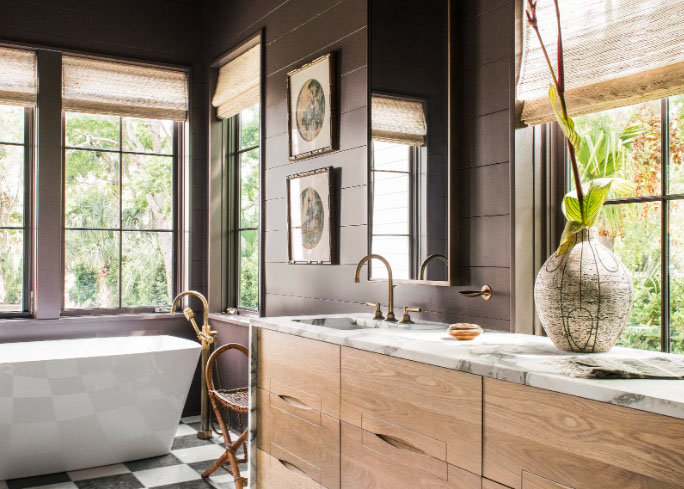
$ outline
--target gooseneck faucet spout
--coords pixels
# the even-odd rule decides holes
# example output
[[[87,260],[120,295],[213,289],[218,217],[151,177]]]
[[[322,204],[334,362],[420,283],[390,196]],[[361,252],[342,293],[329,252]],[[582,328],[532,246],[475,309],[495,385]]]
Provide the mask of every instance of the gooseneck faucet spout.
[[[447,257],[441,254],[434,254],[429,256],[425,259],[421,265],[419,273],[419,280],[424,280],[424,276],[426,269],[428,265],[431,261],[436,260],[443,261],[448,267],[449,263]]]
[[[382,262],[386,267],[388,275],[388,312],[385,321],[392,322],[396,322],[394,311],[393,282],[391,265],[385,258],[377,254],[369,254],[361,259],[357,266],[355,273],[355,283],[359,283],[360,281],[359,277],[360,271],[364,264],[372,259],[376,259]]]
[[[211,347],[217,335],[217,331],[212,331],[209,324],[209,309],[207,300],[201,293],[192,290],[188,290],[179,294],[174,298],[170,314],[174,315],[178,305],[185,296],[191,295],[197,297],[202,303],[204,309],[203,322],[201,331],[195,321],[195,313],[188,307],[183,309],[184,316],[192,325],[202,346],[201,390],[201,417],[200,428],[197,433],[197,437],[201,439],[212,439],[212,433],[209,423],[209,406],[208,393],[205,373]]]

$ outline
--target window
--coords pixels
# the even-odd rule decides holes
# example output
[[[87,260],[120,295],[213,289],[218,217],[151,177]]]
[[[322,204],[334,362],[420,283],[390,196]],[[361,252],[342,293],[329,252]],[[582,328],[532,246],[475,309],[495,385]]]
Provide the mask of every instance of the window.
[[[253,105],[224,121],[227,145],[227,169],[229,193],[232,197],[228,206],[228,229],[232,239],[228,240],[228,267],[227,274],[229,282],[227,303],[233,307],[255,311],[259,310],[259,256],[260,184],[260,105]]]
[[[28,284],[29,238],[29,215],[26,204],[31,201],[29,197],[30,153],[30,123],[31,109],[17,106],[0,105],[0,314],[28,312],[30,308],[30,297]]]
[[[372,190],[372,223],[371,246],[372,253],[379,254],[386,258],[392,266],[393,278],[402,279],[416,278],[410,276],[414,251],[414,224],[412,208],[413,200],[413,187],[414,161],[417,148],[409,145],[389,142],[373,141],[371,174]],[[385,267],[372,265],[371,277],[378,279],[387,279],[387,271]]]
[[[616,176],[634,182],[635,190],[632,195],[607,202],[603,212],[601,226],[605,241],[615,251],[632,274],[635,291],[635,301],[631,319],[620,340],[620,345],[644,349],[684,353],[684,95],[574,118],[578,131],[583,138],[582,151],[577,155],[584,182],[597,177]]]
[[[176,173],[182,124],[173,121],[66,112],[64,116],[64,305],[64,309],[121,309],[170,304],[176,290],[176,234],[177,224]]]

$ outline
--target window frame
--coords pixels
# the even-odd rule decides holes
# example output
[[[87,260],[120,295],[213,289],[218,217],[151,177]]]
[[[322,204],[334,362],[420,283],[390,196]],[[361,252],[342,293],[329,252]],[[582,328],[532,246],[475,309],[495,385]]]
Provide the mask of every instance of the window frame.
[[[669,266],[670,262],[669,223],[669,202],[679,200],[684,201],[684,193],[669,193],[668,188],[668,178],[670,170],[670,110],[669,97],[660,99],[660,122],[661,126],[660,141],[661,148],[660,195],[607,199],[604,205],[636,204],[653,202],[660,204],[660,238],[661,242],[660,251],[660,295],[660,352],[671,353],[671,315],[670,292],[670,279]],[[558,192],[562,198],[570,189],[571,173],[569,154],[567,150],[567,143],[560,130],[553,132],[556,136],[562,138],[564,151],[562,164],[564,178],[557,181],[562,191]],[[552,125],[558,125],[555,121]]]
[[[2,143],[3,145],[20,146],[24,148],[24,181],[23,226],[2,226],[0,230],[23,230],[23,255],[22,311],[12,311],[0,312],[0,319],[23,318],[31,318],[33,313],[33,243],[34,239],[32,231],[34,212],[33,198],[34,174],[34,132],[35,108],[31,106],[24,106],[24,134],[23,143]]]
[[[224,143],[224,150],[223,159],[225,180],[224,184],[227,191],[225,214],[223,228],[226,232],[227,238],[225,244],[226,261],[225,266],[226,288],[224,300],[228,310],[236,310],[239,315],[259,317],[263,302],[261,292],[262,281],[261,270],[262,242],[263,238],[261,230],[263,224],[261,208],[263,204],[261,197],[263,172],[262,171],[262,145],[261,134],[263,122],[261,104],[257,112],[259,117],[259,137],[256,145],[240,148],[240,112],[229,118],[222,120],[222,136]],[[257,227],[240,227],[240,199],[241,195],[240,156],[255,149],[259,149],[259,208],[257,213],[259,220]],[[259,240],[258,251],[258,273],[257,308],[247,308],[239,305],[240,295],[240,232],[249,230],[256,231]]]
[[[170,311],[171,304],[155,306],[121,306],[122,276],[122,263],[119,259],[119,279],[118,283],[119,293],[119,307],[105,308],[65,308],[66,248],[66,154],[69,149],[101,151],[115,153],[120,156],[119,171],[119,187],[123,189],[123,155],[128,154],[155,156],[172,157],[173,164],[172,173],[173,178],[172,183],[172,214],[173,230],[124,229],[121,225],[117,228],[105,229],[119,234],[119,257],[122,257],[122,242],[123,232],[132,231],[170,232],[172,236],[173,291],[171,301],[178,294],[182,287],[183,279],[183,242],[181,228],[184,204],[180,199],[183,194],[182,188],[184,184],[183,163],[185,156],[185,122],[173,121],[173,154],[143,153],[123,150],[123,140],[122,133],[123,129],[122,118],[136,118],[129,116],[119,116],[120,146],[118,150],[106,150],[66,146],[66,111],[61,111],[62,170],[61,253],[61,316],[113,315],[150,313]],[[121,224],[122,193],[120,190],[119,201],[119,223]],[[71,228],[68,230],[99,230],[99,228]]]

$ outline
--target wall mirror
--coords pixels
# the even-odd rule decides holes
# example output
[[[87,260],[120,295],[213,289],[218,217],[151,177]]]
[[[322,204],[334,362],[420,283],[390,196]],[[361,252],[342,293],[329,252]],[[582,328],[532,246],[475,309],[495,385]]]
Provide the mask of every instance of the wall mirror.
[[[370,78],[369,205],[369,248],[371,252],[382,255],[391,263],[394,280],[446,285],[455,283],[455,267],[450,239],[454,217],[453,208],[450,204],[452,163],[450,155],[450,15],[449,0],[431,0],[420,2],[412,0],[370,0]],[[387,279],[387,273],[384,266],[374,262],[370,268],[370,279]]]

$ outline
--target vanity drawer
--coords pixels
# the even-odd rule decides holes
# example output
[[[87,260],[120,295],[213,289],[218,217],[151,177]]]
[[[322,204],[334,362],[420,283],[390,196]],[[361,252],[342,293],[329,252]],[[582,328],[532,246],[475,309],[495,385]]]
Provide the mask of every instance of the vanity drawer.
[[[324,489],[324,487],[305,476],[297,466],[286,460],[280,460],[259,449],[257,451],[257,464],[258,468],[257,479],[257,487],[260,489]]]
[[[516,489],[623,489],[629,487],[643,489],[684,489],[684,420],[677,419],[509,382],[486,378],[484,384],[484,476]]]
[[[377,444],[367,443],[375,435],[343,422],[341,426],[342,439],[341,466],[342,479],[341,484],[341,489],[413,489],[417,488],[426,489],[481,489],[481,477],[477,475],[451,465],[445,464],[443,477],[437,477],[428,471],[420,469],[426,458],[421,459],[421,465],[412,464],[403,456],[399,456],[393,451],[391,445],[388,450]]]
[[[289,402],[280,396],[261,389],[257,389],[257,412],[258,426],[257,447],[273,457],[288,470],[308,479],[329,489],[338,489],[340,478],[340,421],[324,414]]]
[[[333,417],[339,418],[340,366],[340,347],[323,342],[257,328],[257,385],[262,389],[294,398],[305,406]]]
[[[422,467],[421,456],[432,459],[429,472],[437,477],[437,471],[441,471],[436,462],[454,465],[476,474],[481,474],[482,420],[482,378],[475,375],[344,347],[342,351],[341,372],[341,419],[366,431],[378,435],[415,452],[416,456],[411,458],[417,467]]]
[[[525,471],[523,471],[522,482],[522,489],[572,489],[572,488],[535,475]]]

